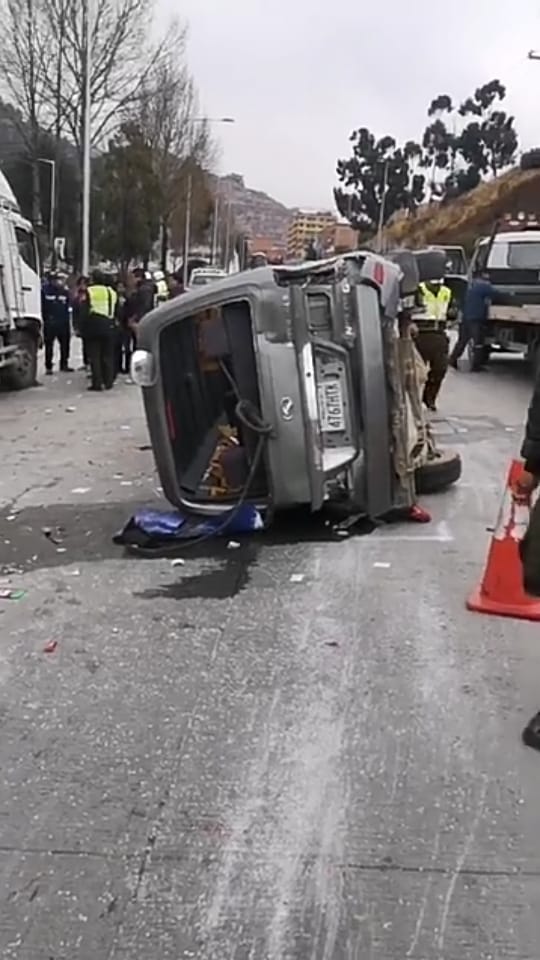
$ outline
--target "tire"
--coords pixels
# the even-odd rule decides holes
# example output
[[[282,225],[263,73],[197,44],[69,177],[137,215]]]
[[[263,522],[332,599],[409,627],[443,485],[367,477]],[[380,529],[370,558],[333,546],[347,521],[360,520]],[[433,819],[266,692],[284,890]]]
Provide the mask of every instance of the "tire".
[[[436,493],[445,489],[459,480],[462,472],[462,462],[459,454],[453,451],[445,450],[437,454],[435,458],[415,470],[415,486],[417,495]]]
[[[17,343],[19,348],[16,353],[17,363],[6,368],[3,373],[3,378],[8,389],[15,390],[21,390],[30,388],[35,384],[37,373],[37,339],[27,331],[15,331],[11,339],[11,343]]]
[[[535,148],[528,151],[522,155],[520,163],[521,170],[540,169],[540,148]]]

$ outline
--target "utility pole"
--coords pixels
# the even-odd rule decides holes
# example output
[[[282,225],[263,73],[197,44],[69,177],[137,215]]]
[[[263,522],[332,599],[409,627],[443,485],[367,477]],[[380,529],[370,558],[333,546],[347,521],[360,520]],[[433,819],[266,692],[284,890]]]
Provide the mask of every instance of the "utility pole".
[[[379,218],[377,234],[377,252],[382,254],[382,244],[383,230],[385,219],[386,193],[387,193],[388,180],[389,160],[387,159],[384,166],[383,180],[382,193],[379,214]]]
[[[92,28],[93,24],[92,9],[92,0],[83,0],[84,69],[84,118],[83,141],[83,183],[82,206],[82,271],[85,276],[89,275],[90,263],[90,212],[91,190],[91,83],[92,57]]]
[[[214,266],[216,262],[217,247],[218,241],[219,210],[219,201],[218,178],[216,177],[213,220],[212,233],[211,258],[211,265]]]
[[[55,223],[56,209],[56,161],[48,158],[39,157],[38,161],[49,166],[50,170],[50,193],[49,216],[49,240],[51,255],[51,267],[55,258],[54,249]]]

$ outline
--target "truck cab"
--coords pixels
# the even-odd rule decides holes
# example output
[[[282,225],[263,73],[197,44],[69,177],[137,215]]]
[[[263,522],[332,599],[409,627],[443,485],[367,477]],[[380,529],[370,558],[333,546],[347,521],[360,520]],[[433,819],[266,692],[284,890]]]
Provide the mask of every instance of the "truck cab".
[[[41,291],[39,250],[36,236],[31,223],[22,216],[15,196],[5,176],[0,171],[0,380],[12,389],[22,389],[32,385],[36,378],[37,354],[41,332]]]

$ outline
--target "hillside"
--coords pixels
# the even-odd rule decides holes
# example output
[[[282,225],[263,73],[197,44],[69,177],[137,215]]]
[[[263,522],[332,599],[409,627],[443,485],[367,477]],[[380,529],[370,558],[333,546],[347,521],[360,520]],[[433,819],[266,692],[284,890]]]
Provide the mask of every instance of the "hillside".
[[[474,190],[443,206],[434,205],[423,208],[415,217],[403,218],[390,225],[384,233],[387,246],[400,245],[422,246],[428,244],[445,243],[472,246],[479,235],[489,234],[496,220],[509,214],[515,216],[521,213],[538,215],[540,211],[540,170],[536,169],[525,171],[515,169],[479,186]]]
[[[231,174],[220,178],[220,194],[225,202],[229,196],[233,205],[235,221],[238,227],[249,236],[262,236],[270,238],[278,243],[284,241],[286,237],[288,224],[291,218],[293,211],[263,192],[246,187],[243,177],[237,174]]]

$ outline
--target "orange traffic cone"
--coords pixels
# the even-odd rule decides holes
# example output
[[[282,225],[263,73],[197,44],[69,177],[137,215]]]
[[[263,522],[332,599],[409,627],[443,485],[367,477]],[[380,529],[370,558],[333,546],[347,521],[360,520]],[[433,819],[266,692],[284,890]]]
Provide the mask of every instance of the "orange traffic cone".
[[[540,599],[536,599],[526,594],[523,588],[522,566],[519,554],[519,544],[527,528],[530,510],[529,506],[517,503],[513,496],[513,492],[523,471],[523,464],[515,459],[511,464],[496,529],[493,535],[483,579],[479,587],[468,599],[466,605],[469,610],[484,613],[530,620],[540,620]]]

